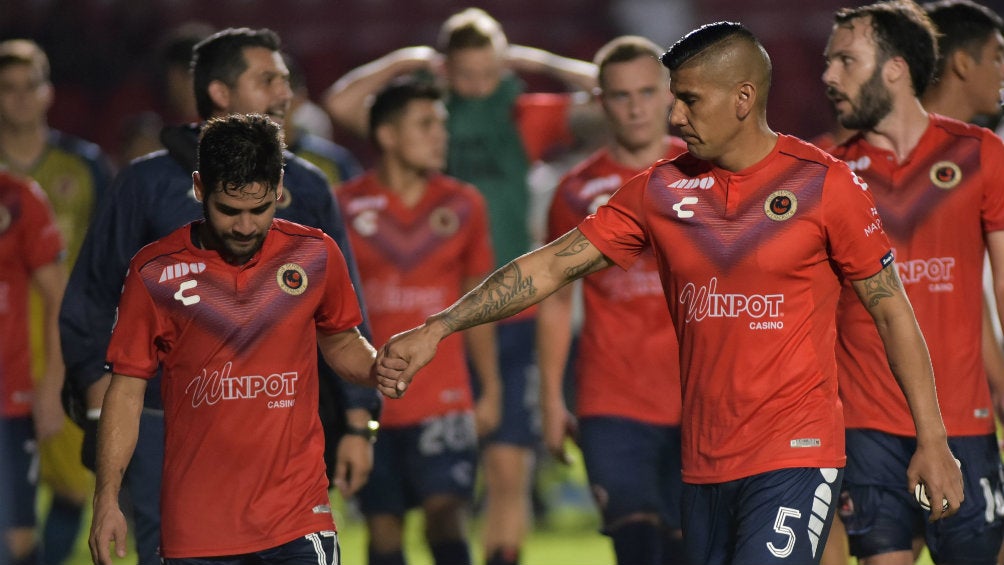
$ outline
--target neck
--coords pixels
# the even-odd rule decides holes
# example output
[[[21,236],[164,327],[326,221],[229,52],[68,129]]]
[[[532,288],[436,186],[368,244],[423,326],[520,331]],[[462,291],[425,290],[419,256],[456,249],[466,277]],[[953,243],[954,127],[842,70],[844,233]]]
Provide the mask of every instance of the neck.
[[[778,141],[778,134],[768,128],[765,122],[755,127],[738,133],[737,142],[733,144],[733,149],[711,161],[719,168],[732,172],[739,172],[756,164],[763,160],[772,152]]]
[[[0,129],[0,153],[11,169],[22,173],[29,172],[41,156],[45,148],[47,139],[48,129],[44,123],[21,127],[5,126]]]
[[[877,147],[893,152],[899,162],[903,162],[919,142],[929,123],[929,116],[917,98],[912,97],[902,103],[898,101],[894,102],[893,109],[876,127],[868,131],[864,135],[867,141]]]
[[[665,156],[669,143],[669,136],[664,136],[641,147],[629,147],[615,140],[608,144],[608,150],[614,161],[628,168],[638,170],[646,168]]]
[[[927,111],[969,123],[977,114],[956,82],[942,78],[936,85],[929,87],[922,100],[923,106]]]
[[[379,181],[408,206],[412,207],[420,201],[426,190],[430,171],[408,166],[396,159],[384,157],[377,169]]]

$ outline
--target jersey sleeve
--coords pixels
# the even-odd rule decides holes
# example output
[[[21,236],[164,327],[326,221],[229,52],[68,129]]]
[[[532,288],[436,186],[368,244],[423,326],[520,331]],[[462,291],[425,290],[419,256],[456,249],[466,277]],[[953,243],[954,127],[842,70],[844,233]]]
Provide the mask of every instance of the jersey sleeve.
[[[90,224],[71,273],[60,312],[59,320],[61,343],[68,379],[77,390],[82,391],[104,375],[104,362],[125,275],[132,257],[147,241],[142,200],[148,191],[145,185],[144,175],[131,165],[123,170],[116,178],[108,196],[100,206]]]
[[[631,267],[648,244],[649,238],[644,216],[644,204],[645,192],[651,173],[645,172],[631,179],[615,193],[607,203],[597,209],[596,213],[587,216],[578,226],[585,237],[609,259],[625,270]]]
[[[353,284],[350,278],[344,257],[335,243],[330,237],[325,237],[327,256],[324,293],[315,317],[318,330],[329,335],[348,330],[362,323],[362,315]]]
[[[125,280],[106,356],[105,370],[128,376],[149,379],[156,375],[160,360],[157,344],[163,328],[157,309],[140,273],[134,263],[130,268]]]
[[[1004,230],[1004,141],[988,130],[984,130],[981,146],[980,168],[984,182],[981,216],[985,233]]]
[[[25,261],[29,272],[33,272],[39,268],[57,261],[61,259],[65,250],[65,245],[55,221],[53,210],[43,190],[36,183],[31,182],[25,198],[22,212],[24,216],[25,225],[30,227],[25,232],[25,239],[23,245]]]
[[[842,274],[850,280],[860,280],[873,276],[887,266],[891,258],[891,245],[885,232],[872,196],[865,182],[849,170],[843,162],[831,165],[825,183],[823,197],[825,230],[831,259],[838,265]]]

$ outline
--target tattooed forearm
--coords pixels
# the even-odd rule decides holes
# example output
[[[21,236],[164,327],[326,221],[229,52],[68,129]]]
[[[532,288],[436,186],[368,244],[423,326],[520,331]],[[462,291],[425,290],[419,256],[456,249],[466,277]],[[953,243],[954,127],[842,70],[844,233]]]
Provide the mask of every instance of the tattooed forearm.
[[[867,308],[875,307],[882,299],[891,297],[901,292],[902,284],[898,276],[895,264],[891,264],[872,277],[861,282],[859,293],[863,302]]]
[[[534,297],[538,294],[531,276],[525,277],[517,264],[513,262],[498,270],[480,285],[465,296],[439,318],[451,331],[458,331],[480,324],[498,320],[521,311],[536,302]]]
[[[603,256],[597,256],[590,260],[571,267],[566,268],[564,272],[566,276],[570,280],[576,279],[591,273],[595,270],[597,266],[604,264],[604,260]]]

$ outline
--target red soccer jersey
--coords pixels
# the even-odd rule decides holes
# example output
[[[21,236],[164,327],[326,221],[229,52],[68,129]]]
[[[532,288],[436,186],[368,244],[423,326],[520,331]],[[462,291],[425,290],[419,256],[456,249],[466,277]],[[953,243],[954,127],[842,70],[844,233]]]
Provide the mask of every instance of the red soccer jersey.
[[[686,154],[670,162],[660,162],[622,187],[605,206],[583,221],[579,229],[609,258],[626,269],[651,245],[679,342],[683,396],[682,439],[683,479],[690,483],[718,483],[788,467],[840,467],[845,463],[842,410],[837,399],[836,362],[832,353],[835,340],[835,312],[840,286],[836,272],[855,280],[875,275],[892,256],[870,197],[844,165],[810,144],[782,135],[771,153],[758,164],[733,174]],[[663,379],[644,378],[653,395],[661,393]]]
[[[370,172],[340,187],[338,198],[346,220],[360,275],[375,343],[383,344],[395,334],[422,324],[431,315],[449,306],[461,296],[465,279],[469,277],[481,278],[493,268],[494,260],[489,240],[486,210],[483,198],[473,186],[443,175],[432,176],[420,201],[410,208],[379,182],[375,173]],[[473,402],[462,334],[456,333],[439,343],[436,355],[409,388],[407,398],[400,400],[385,400],[381,418],[382,427],[412,426],[430,417],[473,408]]]
[[[331,334],[351,329],[362,320],[343,257],[334,242],[320,231],[276,218],[259,253],[243,266],[228,265],[216,252],[198,248],[190,240],[194,222],[143,248],[131,261],[107,358],[114,373],[149,379],[161,365],[166,432],[162,500],[162,554],[171,558],[241,554],[278,546],[306,533],[333,529],[323,457],[324,439],[317,413],[318,400],[316,332]]]
[[[581,331],[575,368],[577,380],[576,399],[578,416],[619,416],[659,425],[680,425],[681,408],[677,341],[660,282],[656,262],[650,250],[646,249],[628,270],[609,269],[584,278],[583,285],[585,320]],[[581,220],[608,201],[611,195],[626,181],[642,171],[625,167],[612,159],[607,149],[601,149],[568,173],[558,184],[549,212],[549,240],[555,239],[578,225]],[[677,138],[670,138],[665,158],[671,158],[687,150],[685,144]],[[659,377],[659,391],[652,394],[653,372]]]
[[[523,93],[516,99],[515,118],[526,153],[527,157],[531,163],[541,159],[551,150],[563,144],[571,144],[572,138],[568,125],[568,112],[572,102],[570,95],[557,93]]]
[[[990,131],[932,114],[929,126],[905,162],[898,164],[893,153],[872,146],[859,135],[833,150],[834,155],[846,161],[870,187],[887,233],[895,249],[898,271],[930,350],[942,415],[950,436],[994,434],[994,414],[981,357],[982,276],[985,233],[1004,229],[1004,143]],[[850,285],[845,285],[838,310],[839,338],[837,352],[841,391],[847,427],[875,429],[898,435],[915,436],[915,429],[906,401],[889,368],[878,333]]]
[[[49,201],[38,185],[4,173],[0,173],[0,337],[0,417],[23,417],[31,414],[33,385],[29,352],[29,326],[28,305],[32,274],[39,268],[59,260],[64,250],[63,241],[57,228]]]

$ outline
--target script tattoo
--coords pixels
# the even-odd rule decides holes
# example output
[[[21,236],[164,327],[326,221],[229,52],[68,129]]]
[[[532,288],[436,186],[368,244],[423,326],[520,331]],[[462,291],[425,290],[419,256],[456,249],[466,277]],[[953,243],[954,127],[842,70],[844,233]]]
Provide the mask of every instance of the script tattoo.
[[[452,308],[440,320],[454,332],[480,324],[497,320],[519,312],[535,302],[533,298],[537,293],[532,277],[525,277],[517,264],[513,262],[499,269]]]
[[[891,297],[901,292],[902,284],[898,276],[895,265],[893,264],[884,268],[878,273],[870,278],[862,281],[864,285],[862,297],[864,304],[869,308],[873,307],[879,303],[882,299]]]

